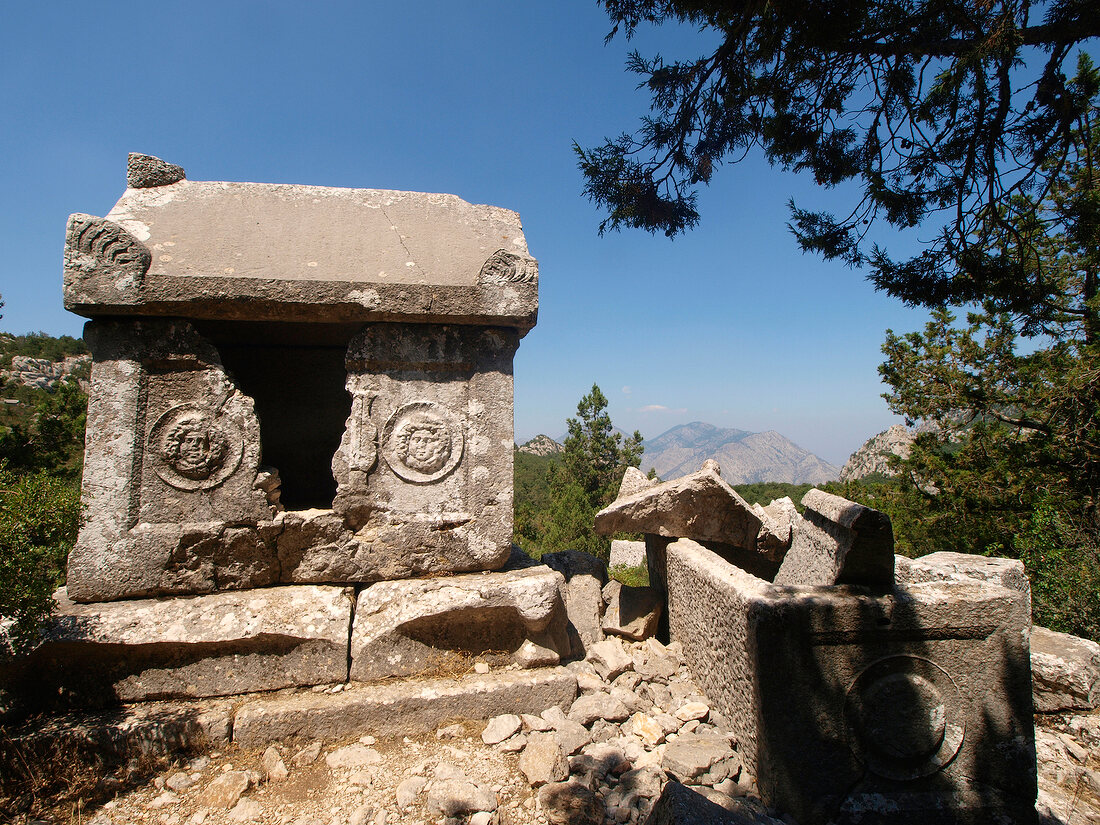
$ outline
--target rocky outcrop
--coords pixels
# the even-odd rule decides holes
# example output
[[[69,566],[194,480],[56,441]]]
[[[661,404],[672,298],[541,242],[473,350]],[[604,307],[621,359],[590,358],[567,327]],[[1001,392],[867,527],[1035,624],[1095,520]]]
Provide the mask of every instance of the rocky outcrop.
[[[564,450],[563,446],[544,434],[540,434],[517,448],[519,452],[539,456],[547,456],[560,454]]]
[[[914,435],[904,425],[896,424],[871,438],[852,454],[840,472],[840,481],[852,481],[876,474],[887,476],[894,475],[888,463],[892,455],[904,459],[908,457]]]
[[[23,386],[46,390],[54,389],[61,380],[90,363],[91,355],[69,356],[60,361],[18,355],[13,357],[10,369],[0,371],[0,376],[6,381],[11,381]]]

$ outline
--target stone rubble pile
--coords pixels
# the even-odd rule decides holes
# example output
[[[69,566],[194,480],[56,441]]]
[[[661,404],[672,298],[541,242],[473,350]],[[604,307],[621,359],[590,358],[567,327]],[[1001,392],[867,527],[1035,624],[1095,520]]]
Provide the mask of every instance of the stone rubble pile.
[[[690,679],[679,644],[664,645],[652,638],[636,643],[609,638],[593,646],[588,656],[567,666],[581,685],[579,696],[565,708],[553,704],[539,713],[506,713],[482,722],[453,722],[439,727],[433,736],[383,740],[368,734],[344,745],[322,737],[306,742],[293,738],[249,751],[216,751],[179,764],[156,777],[150,785],[120,797],[91,818],[89,825],[160,823],[164,825],[215,825],[248,822],[284,825],[369,825],[432,823],[482,825],[584,825],[700,821],[701,812],[718,811],[722,818],[705,821],[778,825],[780,820],[757,799],[754,780],[743,764],[727,722]]]

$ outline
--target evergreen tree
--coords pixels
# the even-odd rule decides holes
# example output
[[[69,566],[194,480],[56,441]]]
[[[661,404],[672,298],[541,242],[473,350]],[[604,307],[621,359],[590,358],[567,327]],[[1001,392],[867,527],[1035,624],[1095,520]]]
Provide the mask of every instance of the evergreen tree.
[[[542,551],[554,551],[568,549],[582,550],[607,559],[610,551],[609,541],[595,533],[593,526],[595,514],[614,500],[626,468],[639,466],[642,454],[642,435],[637,431],[627,439],[614,430],[607,408],[608,400],[596,384],[578,405],[576,418],[567,419],[568,432],[560,462],[551,467],[550,486],[551,502],[544,524]]]
[[[999,256],[1031,263],[1019,271],[1015,297],[989,296],[960,323],[947,307],[937,308],[923,331],[899,336],[888,330],[881,373],[892,390],[885,396],[894,412],[933,425],[916,438],[907,461],[897,463],[902,475],[878,491],[874,505],[892,514],[903,549],[917,555],[937,549],[992,553],[1023,558],[1031,576],[1036,620],[1060,629],[1100,638],[1100,345],[1096,320],[1100,305],[1096,290],[1100,253],[1095,241],[1100,219],[1100,113],[1095,108],[1084,115],[1071,159],[1057,170],[1046,193],[1023,195],[997,208],[1010,216],[975,258],[978,262]],[[964,259],[959,270],[969,273],[969,262]]]
[[[631,227],[673,235],[697,225],[696,186],[708,183],[719,165],[738,162],[755,148],[781,168],[808,172],[825,188],[849,181],[861,187],[861,201],[843,217],[793,208],[792,227],[802,248],[857,265],[870,264],[874,284],[909,303],[930,306],[1015,295],[1020,266],[1034,250],[1019,246],[1023,258],[979,260],[996,248],[991,240],[1016,220],[1011,209],[1000,208],[1018,195],[1045,191],[1071,156],[1084,115],[1097,101],[1096,77],[1080,64],[1079,45],[1100,36],[1100,17],[1092,0],[988,0],[797,0],[781,3],[746,3],[729,0],[600,0],[614,24],[609,40],[622,28],[629,39],[640,24],[687,23],[719,39],[711,54],[673,63],[632,53],[628,65],[652,96],[652,111],[635,134],[625,134],[589,150],[576,146],[586,194],[609,213],[599,229]],[[933,221],[943,226],[918,256],[903,262],[864,242],[869,226],[877,220],[905,229]]]

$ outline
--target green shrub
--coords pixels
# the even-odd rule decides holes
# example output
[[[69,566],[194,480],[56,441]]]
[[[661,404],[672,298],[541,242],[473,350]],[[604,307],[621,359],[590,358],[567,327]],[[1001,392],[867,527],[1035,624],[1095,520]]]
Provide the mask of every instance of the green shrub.
[[[64,581],[64,566],[80,525],[81,511],[79,485],[41,472],[19,475],[0,462],[0,615],[7,638],[6,644],[0,644],[0,659],[23,650],[36,639],[41,625],[53,608],[52,591]]]

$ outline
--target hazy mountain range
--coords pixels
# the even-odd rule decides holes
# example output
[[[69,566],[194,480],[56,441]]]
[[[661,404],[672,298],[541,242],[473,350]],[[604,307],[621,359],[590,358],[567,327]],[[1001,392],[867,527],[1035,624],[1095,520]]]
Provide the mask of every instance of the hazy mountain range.
[[[675,427],[656,437],[643,442],[644,452],[641,464],[643,472],[653,467],[662,479],[669,480],[698,470],[706,459],[713,458],[720,464],[722,477],[731,485],[762,482],[819,483],[837,479],[840,469],[774,431],[757,433],[731,428],[720,428],[704,422],[694,422]],[[541,434],[519,449],[541,455],[548,454],[546,442],[552,440]]]
[[[641,466],[644,471],[653,466],[662,479],[675,478],[697,470],[707,458],[718,460],[723,479],[732,485],[772,481],[794,483],[820,483],[838,478],[840,469],[802,448],[776,431],[757,433],[731,428],[720,428],[704,422],[693,422],[672,428],[661,435],[643,442],[644,451]]]

